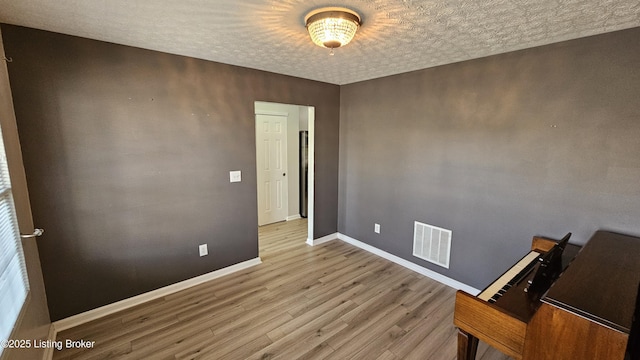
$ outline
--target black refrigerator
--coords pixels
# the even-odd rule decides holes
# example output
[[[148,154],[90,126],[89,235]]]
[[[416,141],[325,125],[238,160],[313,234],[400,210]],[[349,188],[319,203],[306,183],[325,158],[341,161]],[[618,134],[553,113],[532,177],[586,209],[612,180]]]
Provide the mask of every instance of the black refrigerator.
[[[300,194],[299,198],[300,210],[300,216],[307,219],[308,201],[308,131],[300,131],[299,138],[299,160],[300,164],[299,179],[299,190]]]

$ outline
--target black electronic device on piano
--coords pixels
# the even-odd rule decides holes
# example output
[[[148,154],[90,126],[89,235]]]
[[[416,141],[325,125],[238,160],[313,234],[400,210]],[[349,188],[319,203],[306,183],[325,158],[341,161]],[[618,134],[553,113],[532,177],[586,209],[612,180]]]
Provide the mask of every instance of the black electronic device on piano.
[[[547,252],[538,258],[538,266],[532,279],[528,281],[528,286],[523,290],[526,292],[532,297],[540,297],[552,284],[559,276],[563,270],[562,261],[562,256],[572,234],[569,232]]]

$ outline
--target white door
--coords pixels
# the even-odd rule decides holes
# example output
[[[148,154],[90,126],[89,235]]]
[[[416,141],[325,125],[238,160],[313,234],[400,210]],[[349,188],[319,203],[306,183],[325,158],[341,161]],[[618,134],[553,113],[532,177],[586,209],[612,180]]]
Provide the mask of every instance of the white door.
[[[258,222],[259,226],[285,220],[288,214],[287,148],[287,116],[275,115],[256,114],[256,130],[257,170]]]

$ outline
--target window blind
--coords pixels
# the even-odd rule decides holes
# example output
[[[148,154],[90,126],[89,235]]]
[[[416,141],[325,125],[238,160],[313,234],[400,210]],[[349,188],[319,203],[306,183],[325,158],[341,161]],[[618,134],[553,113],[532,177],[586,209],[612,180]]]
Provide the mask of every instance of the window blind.
[[[24,258],[15,211],[4,145],[2,139],[2,134],[0,130],[0,340],[6,340],[10,337],[21,310],[25,302],[29,288]],[[0,346],[0,355],[3,350]]]

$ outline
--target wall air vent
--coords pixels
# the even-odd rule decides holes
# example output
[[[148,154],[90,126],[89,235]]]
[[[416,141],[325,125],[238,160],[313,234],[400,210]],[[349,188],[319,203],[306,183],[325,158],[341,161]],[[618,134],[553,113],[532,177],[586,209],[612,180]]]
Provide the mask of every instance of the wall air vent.
[[[449,268],[450,253],[451,245],[451,230],[449,230],[422,223],[416,221],[414,227],[414,236],[413,255],[424,260],[428,261],[443,267]]]

